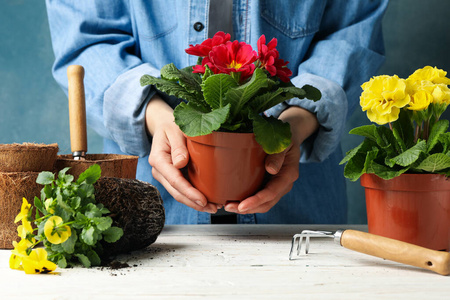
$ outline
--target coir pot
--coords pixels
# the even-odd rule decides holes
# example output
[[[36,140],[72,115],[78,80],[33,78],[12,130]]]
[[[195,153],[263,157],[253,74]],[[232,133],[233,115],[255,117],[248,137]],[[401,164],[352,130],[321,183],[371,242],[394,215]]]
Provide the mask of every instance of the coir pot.
[[[450,180],[443,175],[435,174],[404,174],[389,180],[384,180],[373,174],[364,174],[361,178],[361,184],[365,189],[368,224],[369,232],[375,234],[403,241],[436,250],[450,251]]]
[[[189,152],[190,158],[188,166],[188,173],[189,179],[193,186],[203,193],[210,202],[224,204],[228,201],[240,201],[256,193],[261,187],[265,174],[265,160],[266,154],[261,147],[256,141],[253,133],[244,133],[214,132],[208,135],[193,137],[187,137],[187,147]]]

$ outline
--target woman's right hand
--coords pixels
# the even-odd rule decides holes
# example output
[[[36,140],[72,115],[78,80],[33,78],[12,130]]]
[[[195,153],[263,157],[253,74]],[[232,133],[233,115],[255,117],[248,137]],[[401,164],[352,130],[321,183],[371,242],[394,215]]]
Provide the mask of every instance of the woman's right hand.
[[[208,203],[206,198],[199,190],[195,189],[183,175],[181,169],[187,166],[189,160],[189,156],[186,144],[186,139],[180,129],[174,122],[173,109],[156,94],[150,101],[146,108],[146,126],[148,131],[152,137],[152,146],[149,158],[149,163],[152,167],[152,176],[161,183],[165,188],[177,201],[186,205],[196,210],[211,213],[216,213],[219,206],[212,203]]]

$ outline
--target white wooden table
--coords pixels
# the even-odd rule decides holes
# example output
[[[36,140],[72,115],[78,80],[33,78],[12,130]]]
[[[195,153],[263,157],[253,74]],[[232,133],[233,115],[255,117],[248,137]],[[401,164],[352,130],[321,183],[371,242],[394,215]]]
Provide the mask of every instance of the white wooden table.
[[[0,299],[181,299],[365,299],[450,299],[450,276],[442,276],[429,271],[392,262],[354,252],[334,244],[333,239],[317,238],[311,240],[310,254],[298,260],[289,261],[288,257],[292,236],[304,229],[325,230],[336,230],[343,226],[291,225],[180,225],[166,226],[156,242],[147,249],[120,256],[119,261],[128,263],[131,267],[114,270],[107,268],[91,268],[57,269],[57,275],[27,275],[23,272],[9,269],[10,250],[0,250]],[[366,230],[366,226],[346,226],[345,228]]]

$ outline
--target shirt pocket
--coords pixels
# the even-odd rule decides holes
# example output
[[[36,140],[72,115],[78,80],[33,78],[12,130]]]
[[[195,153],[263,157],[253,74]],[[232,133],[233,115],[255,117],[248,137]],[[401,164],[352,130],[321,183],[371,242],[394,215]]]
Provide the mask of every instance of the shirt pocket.
[[[175,0],[167,0],[165,1],[132,1],[135,21],[137,29],[137,33],[140,39],[148,42],[162,37],[174,31],[178,27],[177,18],[177,12]]]
[[[272,26],[291,38],[299,38],[314,34],[319,30],[320,24],[327,0],[279,0],[275,1],[271,0],[261,0],[260,13],[262,18]]]

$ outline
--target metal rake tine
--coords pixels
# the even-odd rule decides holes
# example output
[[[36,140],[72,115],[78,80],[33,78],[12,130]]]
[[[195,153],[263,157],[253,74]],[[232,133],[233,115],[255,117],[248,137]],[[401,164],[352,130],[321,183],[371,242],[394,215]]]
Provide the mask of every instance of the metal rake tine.
[[[319,231],[303,230],[300,234],[296,234],[293,236],[290,254],[289,255],[289,260],[293,260],[293,255],[295,247],[296,249],[296,257],[300,256],[300,254],[302,247],[303,242],[303,238],[305,238],[305,255],[309,253],[310,243],[310,237],[333,237],[333,233],[328,231]]]

